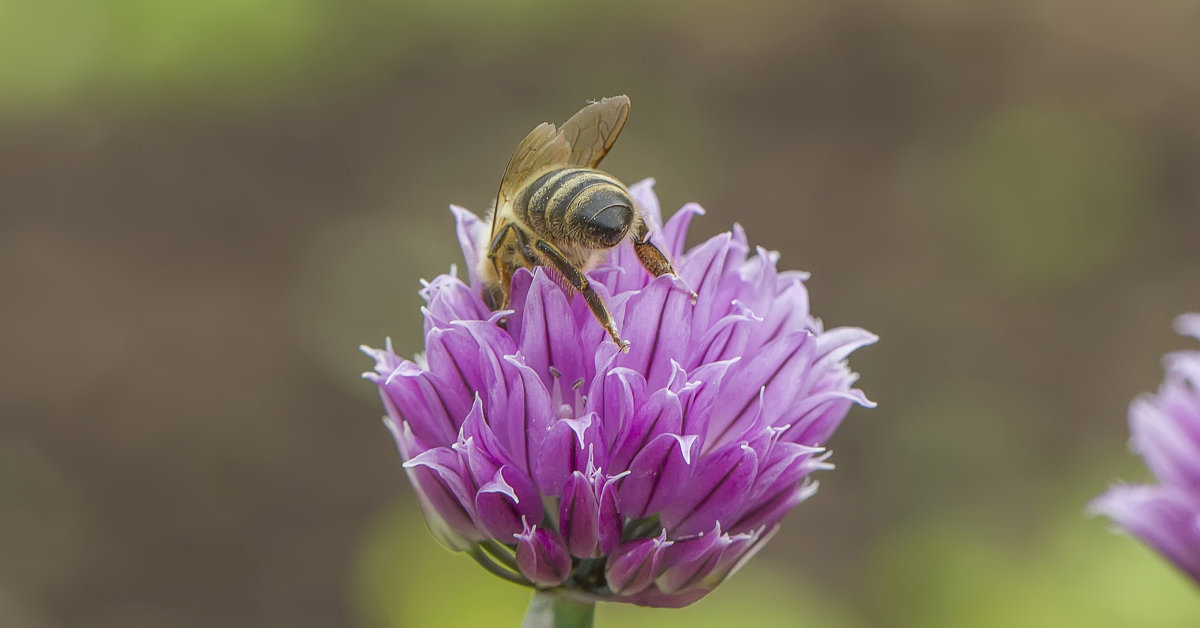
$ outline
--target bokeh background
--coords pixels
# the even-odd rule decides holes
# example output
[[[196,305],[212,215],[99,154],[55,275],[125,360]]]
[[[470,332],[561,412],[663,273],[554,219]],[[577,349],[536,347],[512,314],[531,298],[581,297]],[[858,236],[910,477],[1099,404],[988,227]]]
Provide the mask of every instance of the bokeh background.
[[[998,627],[1003,626],[1197,626],[1200,594],[1158,557],[1084,513],[1085,502],[1115,480],[1148,478],[1126,447],[1128,400],[1158,386],[1162,353],[1192,344],[1169,331],[1174,315],[1200,309],[1200,4],[1186,0],[1139,3],[1100,0],[608,2],[449,0],[0,0],[0,626],[36,628],[517,626],[529,594],[440,549],[424,530],[371,386],[358,377],[371,364],[355,347],[391,336],[402,355],[421,351],[418,282],[461,263],[447,203],[485,209],[513,145],[538,121],[562,121],[591,98],[628,92],[634,104],[629,126],[605,166],[629,183],[652,175],[666,209],[697,200],[710,212],[692,227],[697,241],[741,221],[753,242],[782,252],[782,267],[810,270],[813,310],[830,325],[863,325],[883,338],[851,360],[878,410],[855,410],[831,444],[838,470],[821,475],[821,492],[791,515],[769,549],[708,599],[679,613],[601,605],[598,626]]]

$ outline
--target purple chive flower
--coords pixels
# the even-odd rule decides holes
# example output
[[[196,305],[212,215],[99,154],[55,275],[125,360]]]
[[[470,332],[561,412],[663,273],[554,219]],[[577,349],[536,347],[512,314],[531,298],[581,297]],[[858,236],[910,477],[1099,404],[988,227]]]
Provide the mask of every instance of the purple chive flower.
[[[1091,502],[1091,509],[1112,519],[1120,526],[1155,549],[1200,585],[1200,351],[1180,351],[1165,356],[1166,378],[1156,394],[1140,397],[1131,403],[1128,415],[1131,434],[1131,449],[1140,455],[1159,482],[1152,485],[1118,485]],[[1187,314],[1176,319],[1175,327],[1178,333],[1200,339],[1200,314]]]
[[[405,361],[390,349],[364,349],[377,363],[366,377],[378,384],[390,427],[432,532],[448,547],[469,553],[497,575],[542,589],[557,588],[585,600],[605,599],[654,606],[685,606],[708,593],[765,543],[788,511],[816,492],[809,473],[830,467],[824,447],[853,404],[873,406],[859,390],[845,360],[851,352],[878,339],[859,328],[826,329],[810,315],[804,273],[776,270],[777,253],[750,248],[740,226],[685,252],[684,243],[690,220],[704,211],[687,204],[654,234],[656,243],[674,260],[682,279],[649,276],[625,241],[589,274],[631,345],[628,353],[620,353],[582,300],[541,269],[518,272],[512,283],[511,311],[491,312],[484,305],[475,271],[481,233],[489,227],[468,211],[453,207],[468,272],[467,281],[443,274],[424,286],[426,354]],[[662,223],[650,180],[631,186],[631,194],[654,226]],[[685,283],[699,294],[694,304]]]

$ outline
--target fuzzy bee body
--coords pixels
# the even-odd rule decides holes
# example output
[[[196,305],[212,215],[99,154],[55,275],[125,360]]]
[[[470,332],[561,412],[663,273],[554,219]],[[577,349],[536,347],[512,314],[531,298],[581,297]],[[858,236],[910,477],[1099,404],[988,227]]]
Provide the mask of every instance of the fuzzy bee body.
[[[612,176],[597,170],[577,168],[564,168],[547,172],[518,193],[513,212],[531,229],[554,241],[575,243],[596,248],[610,248],[618,244],[626,235],[635,217],[634,204],[624,185]]]
[[[484,281],[484,297],[493,309],[507,308],[512,276],[516,269],[543,266],[555,269],[567,285],[583,294],[593,314],[621,349],[626,351],[629,344],[618,336],[615,320],[586,277],[586,272],[602,260],[605,252],[630,236],[638,258],[652,275],[675,274],[675,270],[662,252],[649,241],[649,229],[624,185],[614,177],[595,168],[614,143],[629,114],[629,99],[622,95],[591,103],[558,128],[546,122],[538,126],[519,144],[509,162],[495,204],[488,241],[480,244],[487,254],[480,262],[480,274]]]

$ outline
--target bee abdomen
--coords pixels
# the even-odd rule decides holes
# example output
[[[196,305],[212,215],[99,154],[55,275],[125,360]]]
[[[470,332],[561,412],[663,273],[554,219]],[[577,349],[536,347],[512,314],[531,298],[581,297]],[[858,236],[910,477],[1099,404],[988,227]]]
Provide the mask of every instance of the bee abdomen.
[[[616,179],[602,172],[588,169],[561,169],[546,173],[532,183],[517,204],[525,210],[525,218],[532,229],[558,239],[581,236],[588,240],[587,244],[603,247],[613,246],[624,237],[633,219],[633,204],[624,186]]]

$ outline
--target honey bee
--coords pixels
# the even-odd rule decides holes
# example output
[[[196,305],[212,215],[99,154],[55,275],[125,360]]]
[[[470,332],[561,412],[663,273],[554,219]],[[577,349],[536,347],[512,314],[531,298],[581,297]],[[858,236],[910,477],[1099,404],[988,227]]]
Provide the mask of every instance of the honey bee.
[[[478,270],[484,281],[484,298],[491,309],[507,309],[511,280],[516,269],[543,266],[555,269],[567,285],[581,293],[593,314],[622,351],[628,351],[629,342],[620,338],[613,316],[585,274],[603,259],[606,251],[630,237],[637,256],[644,268],[653,275],[677,274],[667,257],[651,242],[648,224],[636,207],[625,185],[613,176],[596,169],[615,142],[629,115],[630,99],[623,95],[592,102],[557,128],[548,122],[538,125],[517,146],[507,165],[494,207],[488,241],[480,244],[487,253]]]

